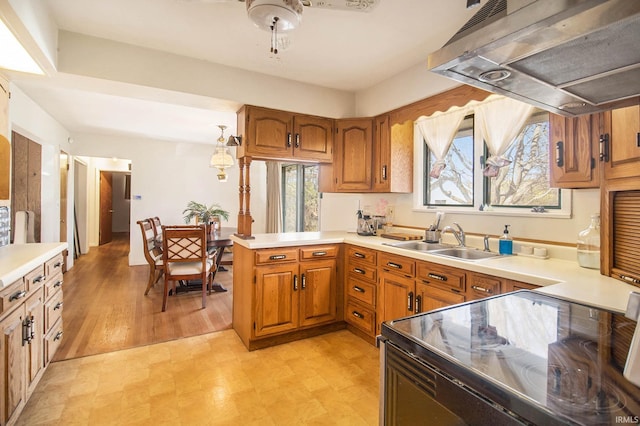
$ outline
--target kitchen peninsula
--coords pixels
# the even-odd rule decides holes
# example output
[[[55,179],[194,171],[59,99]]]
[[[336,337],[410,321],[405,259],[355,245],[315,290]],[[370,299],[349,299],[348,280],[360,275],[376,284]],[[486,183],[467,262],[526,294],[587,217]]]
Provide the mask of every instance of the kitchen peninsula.
[[[420,286],[442,295],[442,274],[428,272],[427,268],[442,268],[449,276],[447,284],[451,288],[455,281],[460,288],[452,288],[449,294],[458,297],[447,304],[453,304],[524,288],[534,288],[540,292],[570,300],[619,312],[625,311],[629,293],[639,288],[600,274],[597,270],[581,268],[576,261],[557,258],[541,259],[516,255],[498,257],[470,262],[391,246],[388,239],[345,232],[305,232],[301,233],[256,234],[254,239],[234,238],[234,328],[250,350],[304,337],[341,327],[346,322],[350,330],[373,343],[381,322],[390,319],[388,311],[398,312],[395,305],[400,305],[400,310],[408,308],[405,317],[428,309],[413,308],[413,303],[420,301]],[[305,274],[307,264],[330,255],[337,273],[333,284],[322,282],[330,276]],[[333,315],[326,316],[321,321],[307,325],[299,321],[305,309],[318,308],[318,300],[325,309],[335,308]],[[408,282],[411,287],[407,294],[409,300],[397,297],[397,282]],[[313,303],[301,301],[302,294],[313,287]],[[405,262],[409,264],[400,275],[395,265],[389,271],[386,264],[399,265]],[[422,304],[432,309],[426,300],[429,295],[423,295]],[[439,277],[432,281],[422,278],[421,271],[425,277]],[[374,259],[367,266],[366,259],[370,254]],[[350,263],[353,256],[362,263]]]

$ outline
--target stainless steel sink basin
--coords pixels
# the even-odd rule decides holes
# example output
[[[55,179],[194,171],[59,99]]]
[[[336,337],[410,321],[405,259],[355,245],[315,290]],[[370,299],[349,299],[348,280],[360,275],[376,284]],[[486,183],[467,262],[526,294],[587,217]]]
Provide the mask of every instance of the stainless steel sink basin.
[[[404,242],[392,243],[383,243],[386,245],[411,250],[425,252],[429,252],[434,250],[449,249],[453,246],[444,244],[436,243],[430,243],[422,241],[402,241]]]
[[[465,247],[454,247],[456,248],[451,248],[439,250],[433,252],[430,254],[455,258],[463,260],[480,260],[490,258],[499,257],[499,253],[488,252],[482,251],[477,249]]]

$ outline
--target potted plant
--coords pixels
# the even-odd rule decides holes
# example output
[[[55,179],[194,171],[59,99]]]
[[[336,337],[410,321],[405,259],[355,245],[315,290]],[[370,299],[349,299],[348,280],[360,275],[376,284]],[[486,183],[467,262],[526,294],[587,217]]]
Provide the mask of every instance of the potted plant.
[[[215,218],[222,218],[228,221],[229,212],[223,209],[217,204],[213,204],[209,206],[194,201],[190,201],[187,206],[187,208],[183,211],[185,223],[190,223],[193,218],[197,218],[197,222],[206,224],[207,226],[215,221],[220,222]]]

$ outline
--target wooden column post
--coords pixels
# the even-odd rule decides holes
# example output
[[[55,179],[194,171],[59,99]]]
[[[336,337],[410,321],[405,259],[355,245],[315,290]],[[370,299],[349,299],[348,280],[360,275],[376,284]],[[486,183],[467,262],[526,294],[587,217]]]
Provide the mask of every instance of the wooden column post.
[[[239,176],[239,202],[238,225],[238,231],[236,235],[244,239],[250,239],[255,238],[251,235],[252,229],[251,231],[253,220],[250,211],[250,165],[252,160],[251,157],[240,157],[238,161],[240,171]]]

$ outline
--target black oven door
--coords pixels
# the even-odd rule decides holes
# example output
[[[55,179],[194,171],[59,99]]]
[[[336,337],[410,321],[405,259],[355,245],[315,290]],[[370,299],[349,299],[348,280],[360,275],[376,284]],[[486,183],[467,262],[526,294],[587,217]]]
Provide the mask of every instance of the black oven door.
[[[384,425],[432,425],[521,425],[526,424],[506,413],[497,406],[443,375],[427,364],[411,356],[388,341],[383,344],[384,352],[382,370],[384,377],[382,397]]]

